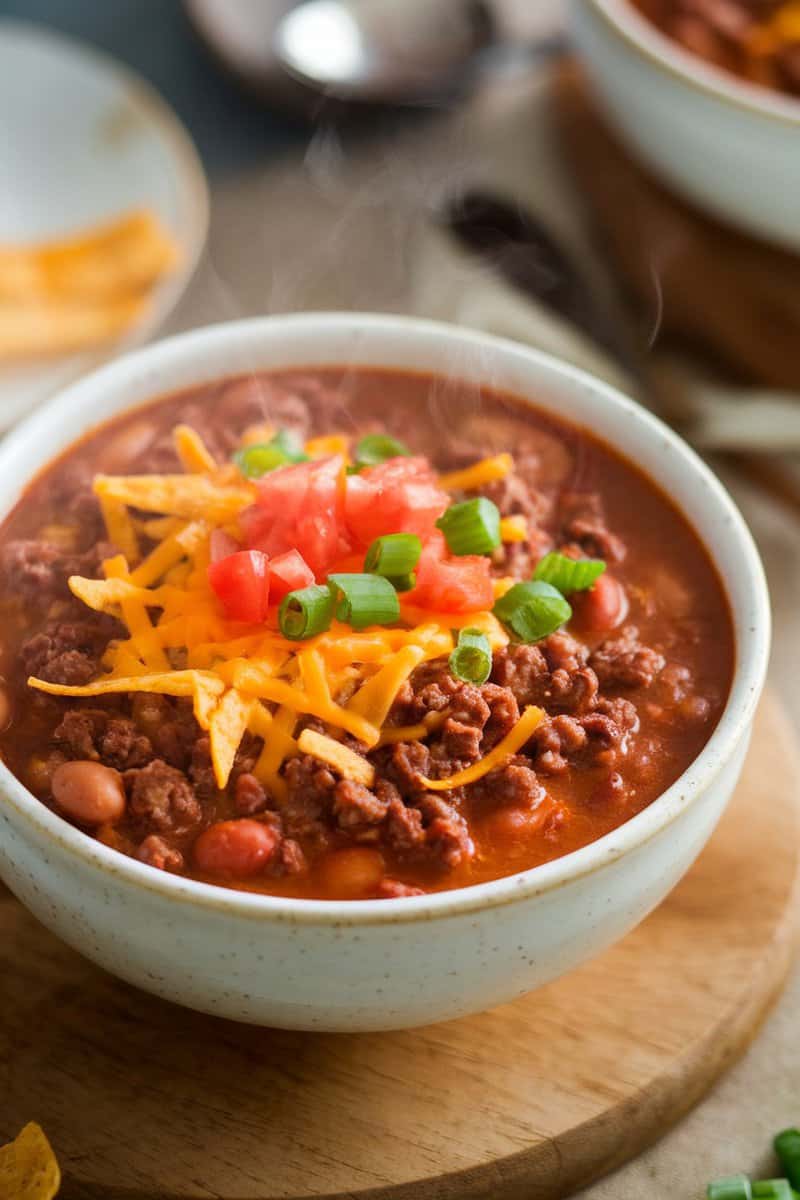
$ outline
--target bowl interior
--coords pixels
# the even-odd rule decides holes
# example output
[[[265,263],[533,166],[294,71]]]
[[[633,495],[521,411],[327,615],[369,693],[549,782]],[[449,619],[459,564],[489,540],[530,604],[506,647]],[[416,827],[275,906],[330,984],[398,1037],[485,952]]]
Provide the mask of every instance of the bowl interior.
[[[6,167],[0,197],[0,243],[24,243],[60,238],[141,207],[153,210],[173,236],[182,255],[178,268],[154,289],[150,310],[123,339],[123,348],[141,343],[167,318],[189,281],[205,241],[208,213],[207,189],[202,167],[189,137],[165,102],[142,80],[100,52],[41,27],[9,19],[0,20],[0,135]],[[83,352],[4,366],[0,372],[0,429],[8,427],[61,387],[109,358],[109,347],[102,346]],[[47,79],[47,89],[31,88],[32,79]]]
[[[576,0],[576,2],[590,4],[613,26],[629,45],[650,59],[651,63],[680,77],[692,86],[715,96],[720,100],[776,120],[800,126],[800,100],[740,78],[692,53],[660,30],[639,11],[630,0]]]
[[[89,839],[44,808],[0,763],[0,782],[6,795],[31,819],[83,854],[113,862],[116,871],[135,874],[145,886],[202,897],[216,905],[253,911],[284,910],[354,915],[355,909],[386,921],[410,906],[438,911],[494,901],[499,903],[514,893],[551,887],[603,860],[619,856],[666,825],[723,766],[747,732],[763,682],[769,643],[769,609],[762,567],[748,530],[718,479],[676,435],[637,404],[585,373],[514,343],[433,322],[358,314],[310,314],[235,322],[184,335],[120,359],[81,381],[34,415],[0,446],[0,520],[17,501],[31,477],[82,433],[124,409],[169,392],[230,375],[287,367],[347,364],[442,372],[476,389],[482,384],[506,390],[593,432],[636,463],[678,503],[711,553],[726,587],[734,619],[737,660],[731,693],[720,723],[700,756],[656,802],[611,834],[571,854],[518,875],[455,891],[394,901],[301,901],[234,892],[158,873]]]

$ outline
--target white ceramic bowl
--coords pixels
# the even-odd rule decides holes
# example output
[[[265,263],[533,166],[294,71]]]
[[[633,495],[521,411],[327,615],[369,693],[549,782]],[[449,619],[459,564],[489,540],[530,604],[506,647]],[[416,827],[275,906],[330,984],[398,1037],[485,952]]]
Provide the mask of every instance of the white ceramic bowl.
[[[148,340],[174,310],[193,274],[205,242],[209,211],[208,191],[202,165],[186,130],[158,92],[127,68],[100,51],[44,26],[0,17],[0,143],[3,160],[3,181],[0,190],[0,243],[23,244],[67,236],[139,207],[152,210],[171,234],[180,252],[180,264],[153,288],[148,311],[121,339],[79,352],[0,366],[0,431],[10,427],[59,390],[116,354]]]
[[[671,185],[711,213],[747,231],[796,249],[800,246],[800,101],[740,80],[683,49],[644,18],[628,0],[571,0],[572,25],[576,44],[600,98],[615,126],[633,151]]]
[[[295,1028],[356,1031],[404,1027],[459,1016],[515,998],[568,970],[622,936],[660,902],[697,856],[715,826],[738,778],[766,668],[770,619],[765,580],[756,550],[742,519],[719,482],[675,434],[630,400],[578,370],[519,345],[442,324],[390,316],[309,314],[236,322],[184,335],[122,358],[80,381],[32,417],[0,446],[0,519],[15,502],[30,477],[82,431],[144,399],[212,379],[263,368],[344,363],[432,370],[498,386],[601,434],[675,496],[714,556],[726,583],[735,620],[737,660],[731,695],[718,727],[699,758],[654,804],[616,831],[564,858],[514,876],[453,892],[387,901],[301,901],[226,890],[157,871],[107,848],[52,814],[0,764],[0,875],[26,906],[60,937],[112,972],[150,991],[189,1006],[238,1020]]]

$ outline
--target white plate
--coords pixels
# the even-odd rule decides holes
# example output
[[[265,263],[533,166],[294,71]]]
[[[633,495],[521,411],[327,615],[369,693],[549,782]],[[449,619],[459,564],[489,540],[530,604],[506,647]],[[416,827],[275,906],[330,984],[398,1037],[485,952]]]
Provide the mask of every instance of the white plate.
[[[194,145],[170,108],[144,81],[102,53],[41,27],[11,20],[0,20],[0,146],[2,150],[2,186],[0,190],[0,242],[57,238],[142,205],[155,210],[182,250],[179,269],[156,288],[148,315],[120,341],[86,352],[0,368],[0,429],[6,429],[57,390],[121,350],[145,341],[164,322],[186,287],[204,245],[208,221],[208,188]]]

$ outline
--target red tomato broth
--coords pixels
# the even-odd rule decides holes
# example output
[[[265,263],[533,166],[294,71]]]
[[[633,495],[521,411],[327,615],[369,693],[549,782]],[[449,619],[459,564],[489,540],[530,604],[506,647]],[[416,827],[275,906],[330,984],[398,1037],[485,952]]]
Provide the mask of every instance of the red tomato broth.
[[[608,573],[626,589],[629,610],[624,624],[638,626],[640,640],[664,655],[673,677],[685,667],[693,681],[687,698],[657,679],[649,689],[608,689],[636,702],[640,725],[623,757],[570,767],[560,775],[541,776],[548,815],[478,795],[459,802],[475,851],[473,857],[445,868],[440,860],[409,857],[388,844],[358,846],[340,827],[327,830],[322,845],[304,844],[307,868],[298,874],[254,874],[238,879],[203,874],[192,859],[192,837],[170,830],[166,839],[184,859],[183,873],[219,885],[300,898],[366,898],[374,895],[375,864],[380,859],[387,880],[428,891],[440,891],[493,879],[547,862],[598,839],[646,807],[687,768],[708,740],[728,696],[734,659],[733,623],[721,583],[703,545],[667,497],[635,467],[594,436],[510,397],[485,389],[476,405],[474,388],[422,374],[331,368],[312,372],[289,371],[195,388],[130,412],[89,434],[35,479],[0,531],[0,554],[14,539],[39,539],[43,528],[81,521],[65,511],[92,476],[112,458],[115,473],[177,470],[168,434],[178,422],[190,423],[229,453],[255,413],[279,426],[287,414],[308,414],[310,435],[385,431],[407,442],[414,454],[429,455],[437,469],[448,470],[487,455],[513,449],[519,473],[532,472],[538,489],[557,500],[572,492],[600,494],[608,527],[626,546],[624,561],[608,563]],[[0,671],[7,681],[14,717],[0,737],[0,753],[13,772],[57,812],[49,791],[48,758],[64,752],[53,739],[54,728],[77,702],[32,697],[17,656],[21,646],[45,626],[47,614],[26,608],[12,592],[7,569],[0,601],[5,624]],[[146,827],[128,818],[95,831],[99,838],[125,853],[136,854]],[[201,826],[244,817],[230,789],[204,802]],[[575,633],[591,653],[609,636],[607,631],[579,627],[580,605],[576,603]],[[130,719],[132,705],[124,697],[103,707],[93,700],[81,703],[112,715],[98,720]],[[534,531],[532,563],[539,557],[536,538],[552,534],[556,517]],[[134,451],[125,458],[126,437]]]

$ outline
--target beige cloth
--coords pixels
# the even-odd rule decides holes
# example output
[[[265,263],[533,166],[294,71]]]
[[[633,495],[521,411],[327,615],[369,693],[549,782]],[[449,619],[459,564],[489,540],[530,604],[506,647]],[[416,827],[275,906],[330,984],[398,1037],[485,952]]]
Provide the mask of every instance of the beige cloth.
[[[301,154],[216,184],[208,256],[172,323],[171,331],[246,315],[304,309],[351,309],[408,312],[447,319],[516,338],[559,354],[626,386],[633,386],[618,366],[570,328],[499,281],[435,227],[433,216],[444,195],[480,183],[525,200],[580,258],[601,291],[606,285],[583,228],[581,210],[554,154],[545,101],[546,79],[529,71],[494,80],[461,109],[411,123],[395,138],[360,138],[345,146],[337,135],[318,133]],[[594,1200],[638,1200],[644,1197],[701,1197],[708,1178],[737,1170],[766,1171],[771,1133],[800,1119],[800,1042],[795,1031],[800,1012],[800,978],[798,974],[752,1050],[697,1109],[655,1147],[583,1195]],[[795,685],[800,658],[800,524],[746,484],[731,475],[727,479],[759,541],[774,595],[776,651],[772,679],[798,721],[800,702]],[[516,3],[523,23],[545,27],[560,19],[561,0],[505,0],[511,9]],[[717,414],[730,433],[731,411],[724,395]],[[800,409],[789,413],[800,435]]]

